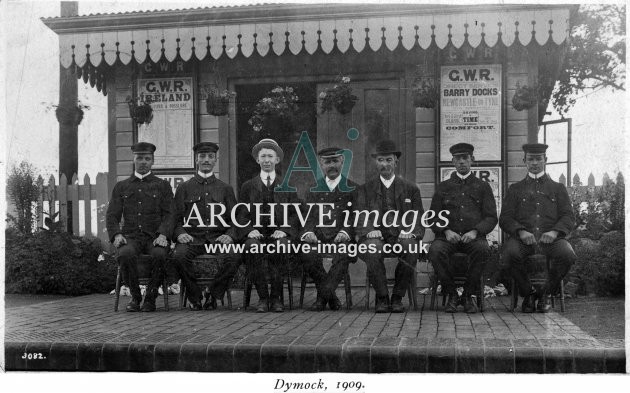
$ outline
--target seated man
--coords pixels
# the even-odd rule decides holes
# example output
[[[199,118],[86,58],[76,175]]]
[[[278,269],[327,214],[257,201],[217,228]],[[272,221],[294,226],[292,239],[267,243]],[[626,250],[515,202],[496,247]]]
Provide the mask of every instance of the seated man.
[[[369,278],[376,293],[375,313],[384,313],[390,311],[390,306],[383,250],[385,244],[393,245],[398,244],[402,246],[395,272],[395,283],[391,298],[391,312],[404,312],[402,301],[413,277],[418,258],[417,245],[425,233],[420,218],[424,212],[420,192],[416,185],[395,175],[395,169],[402,153],[398,151],[394,142],[390,140],[385,140],[378,143],[372,156],[380,176],[369,181],[359,188],[357,198],[357,211],[365,211],[378,212],[378,224],[371,219],[367,221],[365,226],[361,225],[356,228],[356,235],[358,242],[377,252],[360,253],[360,258],[366,262]],[[405,227],[402,223],[402,216],[409,211],[418,213],[418,219],[413,227]],[[392,214],[385,215],[385,212],[398,211],[397,220],[393,223]]]
[[[457,307],[460,302],[452,277],[456,273],[449,259],[456,252],[469,254],[470,263],[467,269],[463,295],[464,311],[468,313],[477,313],[477,306],[471,297],[480,281],[489,251],[486,235],[492,231],[498,222],[496,204],[492,191],[489,185],[472,174],[471,167],[474,161],[474,147],[466,143],[459,143],[451,146],[452,161],[456,169],[447,180],[440,183],[432,199],[431,208],[437,214],[441,211],[448,211],[448,225],[441,227],[436,224],[431,227],[436,236],[429,250],[429,258],[442,285],[442,292],[448,294],[448,301],[445,311],[451,313],[457,312]]]
[[[523,144],[525,166],[529,172],[524,179],[510,186],[504,201],[499,221],[500,228],[511,237],[504,244],[502,257],[503,263],[510,267],[519,290],[524,299],[522,305],[522,312],[532,313],[535,309],[539,312],[547,312],[551,309],[550,294],[557,290],[561,281],[577,258],[569,242],[564,239],[576,225],[571,202],[565,186],[552,180],[545,172],[547,144]],[[552,260],[546,283],[541,289],[532,287],[526,267],[526,260],[529,255],[542,253]]]
[[[282,227],[284,219],[281,208],[282,204],[299,204],[296,192],[276,192],[274,188],[282,182],[276,171],[276,167],[281,161],[283,157],[283,152],[277,142],[271,139],[263,139],[252,148],[252,155],[261,168],[261,172],[253,178],[245,182],[242,186],[240,194],[240,203],[246,204],[250,209],[240,208],[238,218],[239,225],[248,225],[243,229],[245,243],[247,251],[243,256],[248,272],[254,283],[259,297],[257,312],[267,312],[270,303],[273,312],[283,312],[284,306],[280,299],[282,292],[282,272],[290,262],[290,254],[277,252],[272,255],[265,252],[255,252],[263,247],[272,245],[273,250],[278,250],[281,243],[286,248],[291,240],[296,240],[298,229],[297,217],[294,208],[288,209],[288,227]],[[267,273],[271,280],[271,289],[268,293],[267,282]],[[255,204],[260,204],[260,211],[257,217]],[[263,270],[265,258],[267,262],[268,271]],[[270,204],[275,204],[273,214]]]
[[[317,204],[334,204],[334,208],[326,211],[330,216],[324,216],[323,225],[319,224],[319,214],[314,214],[319,205],[314,206],[300,237],[301,241],[315,245],[321,242],[349,245],[354,235],[353,227],[344,228],[342,213],[345,209],[352,210],[355,199],[356,184],[341,174],[344,158],[341,153],[342,149],[335,147],[322,149],[318,152],[319,162],[325,176],[325,181],[329,188],[330,192],[309,192],[306,202]],[[311,252],[302,254],[302,261],[305,270],[311,277],[315,283],[317,291],[317,298],[310,311],[323,311],[328,303],[331,310],[339,310],[342,304],[335,294],[336,288],[347,272],[349,263],[357,260],[345,254],[338,253],[334,254],[330,270],[327,274],[322,264],[322,256],[314,250]]]
[[[177,270],[186,289],[187,298],[193,310],[201,310],[201,292],[195,281],[195,273],[192,261],[198,255],[206,252],[205,244],[232,244],[236,236],[236,229],[225,219],[213,218],[211,224],[211,213],[219,214],[220,208],[211,204],[220,204],[224,206],[226,213],[221,217],[228,217],[236,203],[236,199],[232,187],[218,179],[212,173],[218,159],[218,145],[211,142],[200,142],[193,147],[197,171],[194,177],[179,185],[175,195],[175,220],[176,224],[174,232],[177,242],[174,255]],[[229,284],[238,269],[239,258],[232,253],[224,253],[219,255],[224,261],[214,281],[209,287],[209,296],[206,296],[203,309],[216,308],[216,299],[222,299]]]
[[[168,253],[169,240],[173,223],[172,201],[173,195],[170,184],[151,173],[156,148],[152,143],[138,142],[131,147],[134,159],[134,175],[117,183],[114,187],[106,215],[106,223],[110,240],[118,250],[118,257],[124,280],[130,288],[132,298],[125,310],[131,312],[139,311],[142,298],[138,281],[137,256],[144,253],[153,257],[152,273],[141,310],[145,312],[155,311],[155,299],[158,293],[157,289],[163,280],[165,259]],[[124,222],[120,229],[121,217]]]

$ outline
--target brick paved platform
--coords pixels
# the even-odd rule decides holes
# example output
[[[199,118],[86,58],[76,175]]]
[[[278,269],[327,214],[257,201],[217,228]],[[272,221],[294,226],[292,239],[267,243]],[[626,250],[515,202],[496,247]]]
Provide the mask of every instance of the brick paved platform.
[[[364,289],[353,288],[354,308],[350,311],[311,312],[301,309],[277,313],[258,314],[251,310],[228,310],[220,305],[218,310],[197,312],[177,309],[178,296],[170,296],[171,311],[164,312],[162,298],[157,298],[158,311],[152,314],[113,312],[114,297],[110,295],[94,295],[15,308],[6,309],[5,357],[7,370],[82,370],[254,372],[328,372],[387,373],[404,372],[573,373],[625,373],[626,360],[623,340],[596,340],[558,313],[540,314],[511,313],[507,310],[508,298],[487,299],[486,312],[472,315],[428,310],[429,297],[419,296],[420,310],[398,314],[379,314],[363,309]],[[234,306],[242,305],[242,291],[233,291]],[[305,307],[314,301],[314,289],[308,289]],[[39,353],[43,359],[22,359],[24,353]],[[122,297],[122,310],[129,299]],[[296,304],[299,293],[297,287],[294,293]],[[254,294],[252,304],[257,301]]]

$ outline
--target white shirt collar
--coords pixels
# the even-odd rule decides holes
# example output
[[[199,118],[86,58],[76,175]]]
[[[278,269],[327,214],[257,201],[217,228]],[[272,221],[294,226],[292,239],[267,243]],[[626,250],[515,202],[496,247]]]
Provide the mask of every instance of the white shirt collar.
[[[383,184],[384,184],[387,189],[390,188],[390,187],[395,179],[395,176],[393,176],[388,180],[386,179],[382,176],[380,176],[380,179]]]
[[[272,183],[275,181],[276,175],[275,171],[271,172],[266,172],[261,170],[260,175],[260,177],[264,184],[266,184],[267,180],[267,177],[270,177]]]
[[[473,172],[469,171],[466,175],[462,175],[458,172],[456,172],[457,176],[461,179],[463,180],[468,178],[471,174]]]
[[[141,180],[145,178],[151,174],[152,172],[150,171],[143,175],[140,174],[136,171],[134,171],[134,176]]]
[[[338,176],[336,179],[332,180],[327,177],[326,178],[326,182],[330,190],[331,191],[332,191],[337,187],[340,182],[341,178],[341,176]]]
[[[213,172],[205,173],[198,171],[197,174],[201,177],[205,179],[209,179],[208,178],[213,176],[214,174]]]
[[[543,172],[537,173],[539,174],[534,174],[530,172],[528,172],[528,176],[533,179],[538,179],[544,176],[545,174],[544,170]]]

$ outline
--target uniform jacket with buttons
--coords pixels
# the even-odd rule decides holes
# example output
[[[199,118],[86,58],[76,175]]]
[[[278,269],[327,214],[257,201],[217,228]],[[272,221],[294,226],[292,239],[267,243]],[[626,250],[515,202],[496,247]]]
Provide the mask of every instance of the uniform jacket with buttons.
[[[344,192],[340,191],[338,185],[333,191],[325,192],[310,192],[307,196],[306,203],[323,204],[334,204],[334,208],[324,207],[324,213],[330,212],[330,218],[324,216],[322,220],[323,226],[320,226],[319,210],[322,206],[316,205],[313,206],[306,221],[306,225],[300,233],[300,237],[308,232],[312,232],[318,235],[320,234],[327,239],[333,238],[342,230],[346,232],[351,239],[354,237],[354,229],[352,225],[354,216],[353,211],[355,207],[358,185],[349,179],[342,177],[339,184],[345,184],[354,190],[350,192]],[[344,227],[344,210],[349,210],[348,227]],[[309,209],[307,204],[303,210],[304,217]],[[334,226],[328,227],[334,223]],[[347,203],[351,203],[350,207]]]
[[[240,207],[238,211],[238,223],[243,224],[250,221],[249,225],[240,229],[241,239],[246,240],[248,234],[255,229],[264,234],[266,230],[254,227],[255,223],[255,210],[254,203],[263,203],[263,187],[267,187],[263,182],[259,175],[257,175],[243,184],[239,196],[239,203],[244,203],[249,204],[250,210]],[[278,226],[272,229],[279,230],[286,233],[289,238],[295,238],[299,230],[299,221],[294,207],[289,205],[288,209],[287,220],[290,227],[282,227],[284,221],[282,204],[301,204],[296,192],[279,192],[273,191],[273,203],[276,203],[275,210],[275,224]],[[280,184],[280,176],[276,173],[276,178],[269,188],[272,190]]]
[[[522,229],[534,234],[537,238],[543,233],[553,230],[558,231],[560,237],[564,237],[571,232],[575,225],[575,219],[570,199],[565,186],[552,180],[546,174],[538,179],[534,179],[527,175],[524,180],[514,184],[509,187],[501,212],[499,223],[502,230],[514,237],[518,237],[518,231]]]
[[[398,214],[397,227],[391,228],[399,233],[410,228],[402,228],[402,218],[406,211],[418,211],[416,223],[411,233],[417,239],[421,239],[424,235],[425,230],[421,223],[421,218],[424,212],[420,191],[416,184],[410,182],[396,175],[391,187],[394,187],[394,196],[396,208]],[[357,210],[379,211],[379,225],[384,212],[382,210],[383,199],[380,175],[359,187],[357,195]],[[365,237],[369,232],[380,229],[374,225],[374,214],[371,215],[366,226],[362,226],[365,214],[362,214],[360,218],[361,221],[355,229],[355,233],[358,239]],[[408,223],[412,221],[412,216],[409,214],[406,219]],[[391,214],[387,219],[391,219]]]
[[[142,179],[139,179],[134,175],[117,183],[114,187],[106,215],[106,224],[109,237],[112,242],[117,234],[122,234],[126,237],[133,237],[143,233],[155,239],[159,234],[171,238],[174,215],[173,210],[173,195],[171,187],[168,181],[159,178],[152,173]]]
[[[236,203],[234,192],[231,186],[213,176],[204,178],[195,173],[194,177],[179,185],[175,194],[175,220],[174,239],[183,234],[188,234],[197,239],[203,239],[207,241],[213,241],[218,237],[224,234],[230,236],[233,240],[237,240],[237,229],[231,221],[231,212]],[[218,216],[222,209],[215,205],[214,210],[214,226],[211,227],[211,204],[222,204],[225,208],[225,212],[221,216],[227,226],[222,223]],[[195,204],[205,225],[201,227],[197,215],[192,209]],[[189,227],[183,227],[187,219]]]
[[[478,230],[478,236],[485,236],[492,231],[498,222],[496,204],[494,196],[490,186],[485,182],[479,179],[471,173],[466,179],[461,179],[454,171],[449,178],[439,184],[431,202],[431,209],[436,215],[433,220],[431,228],[438,238],[445,237],[444,231],[448,229],[462,235],[474,229]],[[438,213],[443,210],[448,211],[447,217],[449,221],[448,225],[444,227],[437,226],[438,223],[443,225],[443,221],[437,217]]]

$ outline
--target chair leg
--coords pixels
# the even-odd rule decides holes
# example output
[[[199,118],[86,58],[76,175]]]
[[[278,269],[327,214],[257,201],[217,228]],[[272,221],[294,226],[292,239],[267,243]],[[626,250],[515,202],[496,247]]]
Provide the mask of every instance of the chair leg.
[[[169,307],[168,290],[168,284],[166,278],[163,282],[163,289],[164,297],[165,311],[169,311]]]
[[[518,288],[516,288],[516,282],[512,277],[511,286],[512,295],[511,300],[511,307],[510,312],[514,312],[517,307],[518,303]]]
[[[251,298],[252,286],[253,285],[251,281],[247,278],[245,280],[244,286],[245,288],[244,293],[243,306],[243,310],[246,310],[249,306]]]
[[[370,284],[369,277],[366,271],[365,290],[366,294],[365,299],[366,297],[365,304],[365,309],[368,310],[369,310],[370,306]]]
[[[118,310],[120,297],[121,283],[121,268],[119,264],[117,271],[116,281],[115,294],[115,300],[114,311],[117,312]]]
[[[438,279],[436,274],[434,273],[432,278],[431,281],[431,295],[430,306],[430,310],[434,310],[435,309],[435,305],[437,294]]]
[[[484,311],[485,291],[485,286],[483,276],[482,276],[480,280],[480,288],[477,301],[478,305],[479,311],[482,312]]]
[[[414,274],[411,281],[410,290],[410,304],[412,304],[414,311],[417,311],[417,281],[416,272],[414,269]]]
[[[231,289],[231,285],[227,287],[226,293],[228,304],[228,309],[231,310],[232,308],[232,304]]]
[[[180,300],[179,302],[180,310],[183,310],[186,306],[187,301],[186,296],[186,289],[184,286],[180,286]]]
[[[307,281],[307,275],[303,268],[302,269],[302,275],[300,292],[299,307],[303,309],[304,297]]]
[[[344,284],[346,296],[346,309],[349,310],[352,308],[352,297],[350,276],[348,271],[346,269],[346,272],[344,278]]]
[[[565,313],[565,304],[564,287],[564,283],[562,279],[560,282],[560,300],[561,312]]]
[[[289,300],[289,310],[292,310],[293,308],[293,287],[292,280],[291,271],[289,271],[287,279],[288,290]]]

